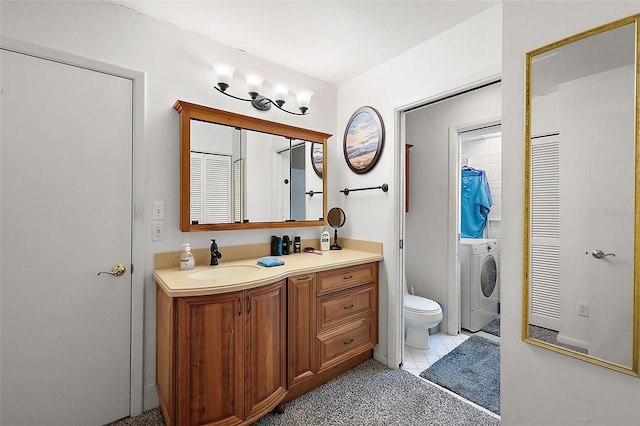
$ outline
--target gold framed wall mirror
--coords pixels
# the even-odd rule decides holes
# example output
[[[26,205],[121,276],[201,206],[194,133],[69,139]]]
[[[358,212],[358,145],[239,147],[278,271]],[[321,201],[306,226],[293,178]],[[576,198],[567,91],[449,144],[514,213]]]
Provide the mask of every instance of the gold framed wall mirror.
[[[640,376],[640,117],[639,14],[573,36],[526,53],[525,189],[524,214],[523,314],[522,339],[529,343],[631,375]]]
[[[327,161],[325,153],[329,134],[246,116],[178,100],[173,106],[180,114],[181,155],[180,164],[180,228],[182,232],[318,226],[324,225],[327,211],[326,185]]]

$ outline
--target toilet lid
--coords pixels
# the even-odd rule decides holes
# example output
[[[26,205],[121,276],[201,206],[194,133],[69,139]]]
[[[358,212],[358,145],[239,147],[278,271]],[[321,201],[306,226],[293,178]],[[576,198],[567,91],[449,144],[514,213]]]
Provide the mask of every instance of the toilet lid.
[[[436,302],[430,299],[418,296],[408,294],[404,294],[404,303],[405,309],[413,311],[424,312],[436,312],[441,311],[440,305]]]

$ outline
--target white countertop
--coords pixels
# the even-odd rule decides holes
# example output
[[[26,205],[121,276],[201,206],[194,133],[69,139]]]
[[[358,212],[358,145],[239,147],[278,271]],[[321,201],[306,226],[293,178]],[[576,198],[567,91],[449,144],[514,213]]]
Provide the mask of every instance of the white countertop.
[[[225,277],[204,279],[198,279],[190,278],[189,275],[210,269],[243,266],[257,266],[257,258],[223,262],[216,266],[196,266],[193,270],[183,271],[178,268],[160,269],[154,270],[153,274],[157,283],[169,297],[197,296],[223,293],[253,288],[275,282],[290,276],[356,265],[383,260],[383,256],[376,253],[347,249],[337,251],[323,251],[321,255],[310,253],[297,253],[289,255],[275,256],[285,262],[283,266],[265,267],[260,266],[251,272],[225,273]]]

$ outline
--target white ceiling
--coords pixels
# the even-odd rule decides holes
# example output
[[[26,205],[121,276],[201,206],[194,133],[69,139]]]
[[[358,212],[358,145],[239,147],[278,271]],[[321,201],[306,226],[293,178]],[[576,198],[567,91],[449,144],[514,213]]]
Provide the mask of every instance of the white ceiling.
[[[223,1],[211,0],[189,1],[131,0],[107,0],[222,43],[330,83],[340,84],[388,60],[499,2],[497,1],[472,0],[370,1],[347,0],[329,1],[294,0],[284,1]]]

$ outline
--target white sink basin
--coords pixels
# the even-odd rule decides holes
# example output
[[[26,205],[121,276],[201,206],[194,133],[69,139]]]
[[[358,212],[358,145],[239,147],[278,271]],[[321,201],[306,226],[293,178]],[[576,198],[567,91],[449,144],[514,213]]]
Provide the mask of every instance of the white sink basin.
[[[192,273],[188,275],[189,278],[198,280],[221,279],[227,279],[241,276],[245,274],[255,273],[261,269],[257,266],[249,265],[230,265],[228,266],[215,266],[209,269],[204,270]]]

